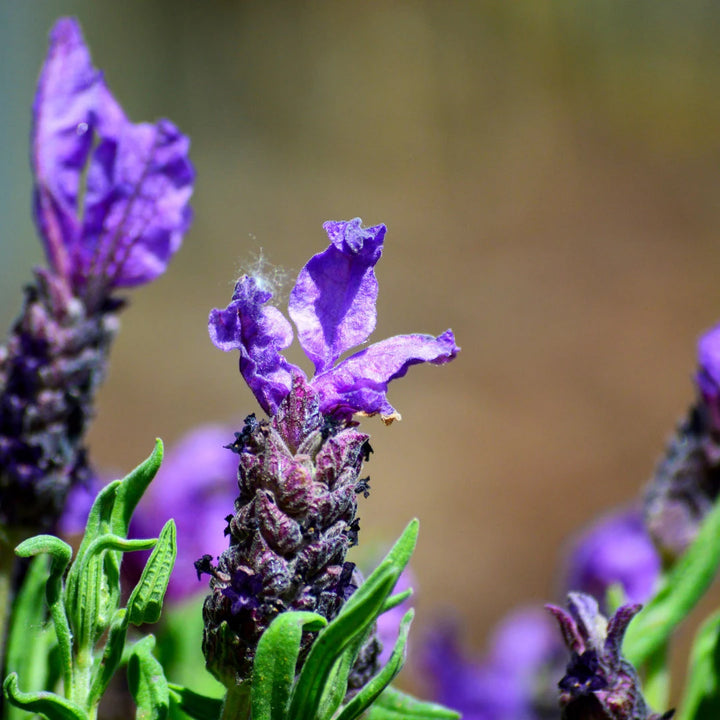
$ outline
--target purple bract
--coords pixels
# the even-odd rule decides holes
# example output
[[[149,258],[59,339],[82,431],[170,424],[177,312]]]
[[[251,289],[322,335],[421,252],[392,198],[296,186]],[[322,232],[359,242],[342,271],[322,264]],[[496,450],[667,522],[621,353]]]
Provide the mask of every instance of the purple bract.
[[[289,313],[296,326],[300,344],[315,366],[315,376],[308,382],[320,397],[320,412],[348,422],[355,413],[367,415],[379,414],[386,424],[400,417],[386,398],[388,382],[405,375],[410,366],[419,363],[443,364],[454,358],[459,350],[450,329],[438,337],[419,334],[397,336],[375,343],[339,362],[341,355],[367,340],[375,327],[378,286],[373,268],[380,257],[386,229],[383,224],[363,229],[359,217],[349,221],[324,223],[330,241],[329,248],[311,258],[301,271],[289,298]],[[300,368],[288,362],[281,352],[292,343],[293,331],[289,321],[274,306],[265,306],[272,296],[256,278],[245,275],[237,281],[231,302],[224,310],[215,309],[210,313],[209,330],[212,341],[220,350],[240,350],[240,371],[264,410],[272,416],[290,391],[293,375],[305,376]]]
[[[192,217],[188,203],[195,173],[187,157],[190,142],[170,121],[132,124],[106,86],[102,73],[94,68],[77,21],[67,18],[59,20],[50,33],[50,48],[40,76],[33,110],[32,165],[35,178],[35,216],[51,267],[90,305],[99,303],[114,288],[144,284],[161,274],[179,245]]]

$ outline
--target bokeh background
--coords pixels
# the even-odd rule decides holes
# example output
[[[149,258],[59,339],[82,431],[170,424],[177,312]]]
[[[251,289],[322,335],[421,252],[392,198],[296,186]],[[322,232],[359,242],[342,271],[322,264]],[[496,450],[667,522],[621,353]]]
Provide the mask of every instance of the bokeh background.
[[[90,440],[96,465],[125,471],[149,453],[155,435],[171,443],[199,421],[237,421],[257,407],[237,372],[236,358],[213,348],[205,331],[208,309],[227,304],[236,275],[258,252],[293,275],[325,242],[322,221],[355,217],[389,226],[385,254],[377,269],[381,288],[376,339],[403,332],[454,330],[463,353],[446,368],[413,368],[389,395],[404,419],[387,429],[377,420],[366,421],[376,451],[369,466],[373,493],[360,509],[364,536],[371,542],[393,539],[411,515],[420,516],[423,530],[413,567],[418,580],[421,629],[450,606],[466,625],[468,647],[481,648],[491,625],[516,603],[558,601],[559,560],[569,537],[598,515],[638,496],[674,423],[692,399],[696,338],[720,319],[720,4],[702,0],[677,3],[550,2],[216,2],[0,2],[0,325],[8,328],[21,306],[21,288],[43,256],[30,216],[31,179],[27,160],[31,102],[50,26],[61,13],[79,16],[95,62],[134,121],[170,116],[192,139],[197,178],[194,225],[165,278],[131,295]]]

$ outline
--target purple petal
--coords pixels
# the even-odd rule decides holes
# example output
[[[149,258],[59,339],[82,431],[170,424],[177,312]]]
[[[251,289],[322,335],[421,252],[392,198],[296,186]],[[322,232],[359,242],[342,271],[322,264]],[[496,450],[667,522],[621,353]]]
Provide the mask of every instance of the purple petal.
[[[639,511],[632,509],[615,513],[599,521],[576,540],[569,558],[566,585],[568,590],[574,590],[589,594],[602,600],[612,584],[620,583],[629,602],[646,602],[650,597],[660,574],[660,559],[647,531]]]
[[[386,228],[383,224],[363,229],[360,218],[344,222],[325,222],[324,227],[332,244],[324,251],[312,257],[301,271],[289,298],[289,313],[297,328],[299,341],[319,374],[331,367],[344,352],[364,342],[375,328],[378,285],[373,269],[380,257]]]
[[[702,336],[698,344],[698,370],[696,378],[698,388],[708,411],[712,426],[716,431],[720,431],[720,325],[717,325]]]
[[[40,77],[34,107],[32,164],[35,176],[35,216],[53,269],[72,283],[73,287],[98,301],[113,287],[130,286],[148,282],[163,272],[172,254],[177,250],[192,216],[188,205],[195,173],[187,157],[189,142],[169,121],[161,120],[155,125],[130,123],[106,87],[101,73],[94,69],[77,21],[62,18],[51,31],[49,52]],[[85,198],[81,199],[86,174]]]
[[[455,343],[453,332],[449,330],[436,338],[430,335],[400,335],[374,344],[364,350],[353,355],[330,370],[316,376],[310,383],[319,392],[321,412],[348,420],[355,412],[370,415],[380,413],[383,420],[388,423],[400,417],[387,400],[386,395],[389,382],[405,375],[410,366],[421,363],[443,364],[453,359],[459,350]]]
[[[156,125],[123,123],[115,136],[104,136],[95,150],[88,173],[82,241],[77,252],[76,285],[100,269],[112,287],[126,287],[146,283],[163,273],[172,255],[179,249],[184,232],[188,229],[192,215],[189,204],[195,172],[188,161],[189,141],[169,120],[159,120]]]
[[[96,109],[104,82],[101,73],[94,69],[78,24],[73,19],[59,19],[50,33],[48,54],[39,79],[33,110],[32,149],[32,163],[35,176],[35,218],[45,243],[49,262],[60,275],[68,276],[68,249],[79,237],[78,200],[82,173],[92,149],[93,131],[97,121]]]
[[[231,303],[223,310],[215,309],[210,312],[208,327],[212,342],[223,351],[240,350],[240,372],[262,407],[269,415],[273,415],[290,390],[293,372],[302,375],[301,370],[287,361],[280,352],[291,344],[293,335],[290,323],[274,306],[262,307],[272,296],[270,292],[261,289],[254,278],[243,276],[236,284]]]

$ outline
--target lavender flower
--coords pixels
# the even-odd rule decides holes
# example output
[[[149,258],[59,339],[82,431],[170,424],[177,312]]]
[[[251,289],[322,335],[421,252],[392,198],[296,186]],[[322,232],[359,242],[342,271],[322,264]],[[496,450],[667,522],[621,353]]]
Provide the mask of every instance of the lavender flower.
[[[375,306],[378,290],[374,267],[380,257],[386,229],[384,224],[364,229],[359,218],[345,222],[328,222],[323,224],[331,243],[325,251],[314,256],[301,271],[290,295],[289,313],[296,325],[301,346],[315,366],[315,375],[308,383],[318,395],[320,412],[347,423],[355,414],[372,415],[379,413],[387,424],[400,417],[386,399],[388,382],[405,375],[410,366],[419,363],[443,364],[454,358],[458,350],[450,330],[437,337],[426,335],[400,335],[374,344],[337,363],[343,353],[366,341],[375,327],[376,317]],[[255,277],[243,276],[236,284],[231,303],[223,310],[212,310],[208,326],[212,341],[220,350],[240,350],[240,371],[266,413],[274,415],[291,388],[293,376],[307,377],[300,368],[288,362],[280,352],[291,345],[293,335],[291,325],[276,308],[263,306],[273,297]]]
[[[117,289],[147,283],[163,272],[189,225],[192,214],[188,205],[194,173],[187,157],[189,142],[170,122],[132,124],[107,88],[101,73],[94,68],[76,20],[60,19],[51,32],[49,52],[40,76],[33,111],[32,152],[35,218],[50,268],[35,270],[35,283],[27,288],[24,308],[0,354],[0,524],[12,527],[51,528],[59,517],[69,488],[89,478],[84,439],[91,417],[95,392],[103,378],[109,347],[118,327],[117,313],[124,302],[113,294]]]
[[[432,687],[434,700],[460,712],[465,720],[554,720],[557,716],[556,679],[563,667],[564,650],[550,619],[538,608],[528,607],[517,609],[504,618],[493,634],[487,654],[481,659],[471,659],[461,650],[457,627],[444,625],[432,631],[422,648],[421,661]]]
[[[331,620],[362,579],[345,557],[348,548],[358,541],[357,495],[368,491],[367,479],[360,479],[361,466],[371,453],[368,436],[358,430],[352,416],[379,414],[388,423],[399,416],[386,399],[388,382],[404,375],[410,365],[421,362],[444,363],[454,358],[458,350],[450,330],[439,337],[406,334],[377,343],[337,363],[342,353],[365,341],[375,327],[377,284],[373,268],[381,254],[385,226],[362,228],[360,220],[325,223],[331,245],[304,266],[290,295],[290,310],[303,349],[315,364],[316,374],[310,379],[280,353],[293,341],[291,325],[275,307],[265,305],[272,296],[256,278],[245,276],[238,281],[229,307],[210,312],[209,329],[213,342],[222,350],[240,350],[240,371],[270,419],[248,417],[233,446],[239,457],[239,495],[229,522],[230,546],[214,567],[208,554],[198,562],[198,570],[211,574],[211,592],[204,604],[205,629],[203,647],[208,668],[229,688],[249,679],[258,640],[275,615],[286,610],[311,610]],[[362,686],[375,671],[379,646],[373,636],[361,652],[350,679],[350,689]],[[310,634],[303,641],[303,654],[308,650],[313,638]]]
[[[664,456],[658,465],[646,492],[644,511],[646,524],[666,566],[672,565],[677,558],[684,553],[695,538],[702,522],[720,494],[720,382],[720,325],[701,336],[698,346],[697,399],[669,442]]]
[[[567,589],[587,593],[603,601],[610,586],[617,584],[621,586],[628,601],[634,603],[643,603],[650,599],[660,572],[660,559],[644,525],[641,513],[634,508],[615,512],[601,519],[579,536],[573,543],[568,559],[564,584]]]
[[[608,620],[600,614],[597,602],[591,596],[580,593],[569,593],[567,610],[551,605],[546,606],[557,621],[566,646],[571,654],[564,677],[558,683],[563,720],[587,719],[608,720],[666,720],[672,716],[673,710],[661,715],[650,711],[645,703],[636,671],[621,655],[622,640],[629,623],[642,607],[638,604],[624,605]]]

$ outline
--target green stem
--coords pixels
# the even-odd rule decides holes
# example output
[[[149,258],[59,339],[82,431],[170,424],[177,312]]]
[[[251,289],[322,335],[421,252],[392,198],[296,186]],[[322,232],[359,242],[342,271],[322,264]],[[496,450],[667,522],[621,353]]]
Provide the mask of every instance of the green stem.
[[[251,707],[250,698],[250,691],[246,684],[228,689],[224,702],[221,720],[249,720]]]

